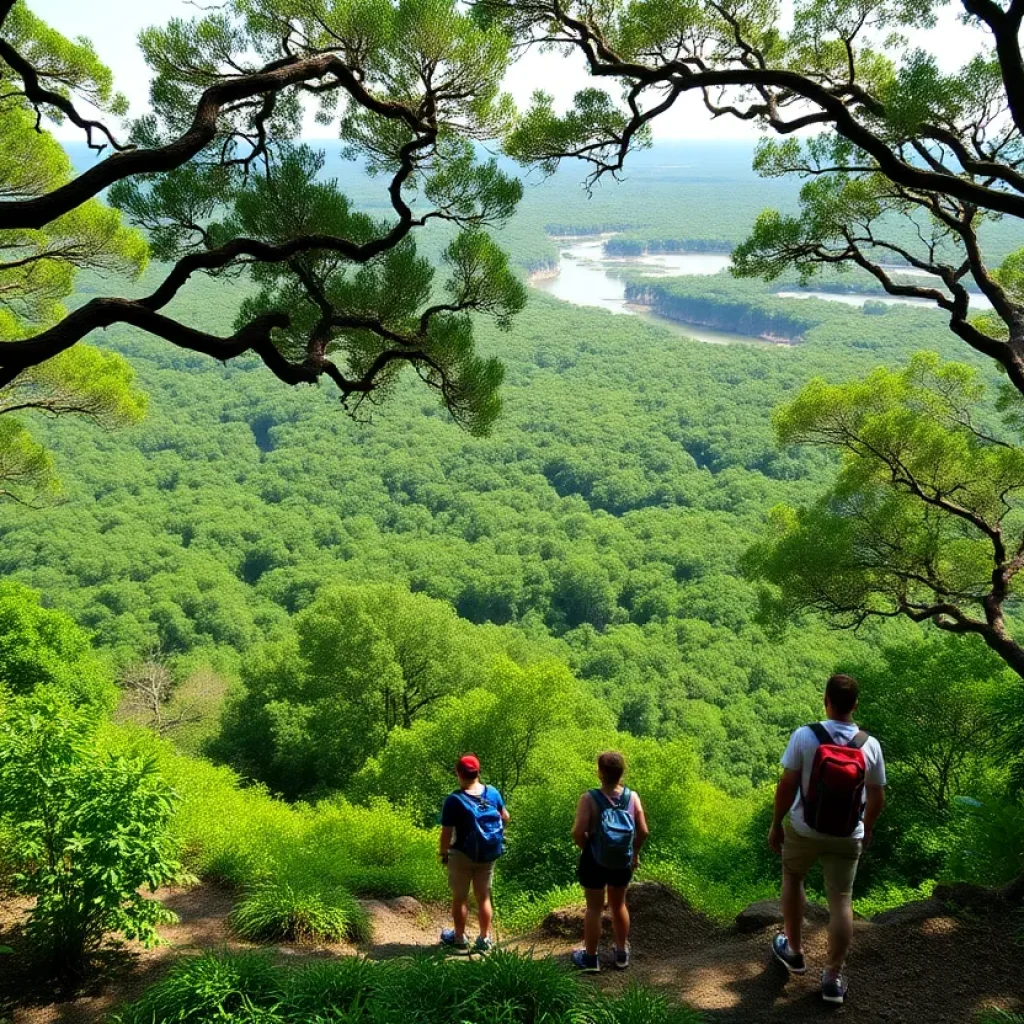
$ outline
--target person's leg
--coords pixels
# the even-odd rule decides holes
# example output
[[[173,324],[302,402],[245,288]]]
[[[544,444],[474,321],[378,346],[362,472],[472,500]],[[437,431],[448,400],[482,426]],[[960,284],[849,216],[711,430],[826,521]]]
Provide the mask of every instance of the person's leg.
[[[806,898],[804,880],[818,855],[812,840],[795,832],[787,823],[782,856],[782,869],[781,906],[787,943],[790,951],[795,954],[802,954],[802,926],[806,910]]]
[[[628,941],[630,926],[630,918],[626,900],[627,888],[609,885],[607,889],[608,901],[610,907],[616,947],[619,950],[626,950]]]
[[[589,888],[585,890],[586,902],[586,908],[584,924],[584,944],[586,953],[590,956],[595,956],[598,950],[601,934],[601,921],[605,900],[605,889],[593,889]]]
[[[835,976],[841,972],[852,941],[853,925],[852,895],[861,848],[860,841],[840,839],[833,842],[830,851],[822,857],[823,870],[830,911],[826,973]]]
[[[783,874],[781,892],[781,908],[787,942],[791,951],[798,954],[802,952],[802,925],[806,909],[806,898],[803,874],[799,875],[783,867]]]
[[[491,888],[493,873],[493,865],[487,865],[486,868],[478,868],[474,871],[473,880],[473,889],[477,906],[480,936],[485,939],[490,937],[491,928],[493,917],[493,910],[491,898]]]
[[[455,936],[457,940],[461,942],[465,937],[465,931],[468,918],[468,898],[458,895],[453,895],[452,906],[452,913]]]
[[[472,872],[468,859],[458,851],[452,850],[449,855],[448,870],[449,885],[452,895],[451,908],[455,941],[460,944],[465,941],[465,932],[469,909],[468,900],[472,877]]]

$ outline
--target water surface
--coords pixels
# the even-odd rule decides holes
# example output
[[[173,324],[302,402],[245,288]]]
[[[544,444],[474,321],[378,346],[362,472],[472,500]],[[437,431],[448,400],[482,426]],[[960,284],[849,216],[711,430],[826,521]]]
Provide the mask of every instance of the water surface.
[[[562,243],[557,276],[534,278],[533,285],[559,299],[578,305],[601,308],[617,315],[639,315],[672,329],[677,333],[711,343],[753,343],[772,344],[750,336],[718,332],[672,320],[626,303],[624,272],[639,270],[650,277],[705,276],[717,274],[729,266],[731,257],[726,253],[704,252],[684,252],[623,257],[610,256],[605,253],[606,236],[582,239],[555,239]],[[787,299],[817,298],[861,308],[868,301],[881,302],[887,305],[908,305],[934,308],[934,304],[924,299],[884,295],[786,289],[776,293],[777,297]],[[971,307],[976,310],[990,309],[991,305],[983,295],[971,294]],[[892,267],[892,271],[909,276],[930,277],[923,272],[904,267]]]

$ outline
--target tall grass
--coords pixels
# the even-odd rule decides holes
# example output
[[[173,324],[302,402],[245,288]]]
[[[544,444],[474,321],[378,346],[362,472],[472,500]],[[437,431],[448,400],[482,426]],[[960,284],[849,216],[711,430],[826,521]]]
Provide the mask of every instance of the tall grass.
[[[291,805],[275,798],[263,786],[245,786],[235,772],[182,754],[144,730],[125,726],[109,726],[102,739],[110,749],[144,749],[157,757],[162,771],[182,799],[174,824],[188,868],[199,876],[253,893],[271,883],[289,885],[297,892],[322,891],[383,898],[411,894],[423,899],[440,899],[447,891],[445,876],[437,863],[435,835],[412,824],[408,815],[382,800],[361,808],[339,798],[312,805]]]
[[[181,960],[166,978],[149,989],[139,1001],[112,1017],[112,1024],[203,1024],[215,1021],[219,1024],[318,1024],[329,1021],[347,1024],[449,1024],[455,1021],[471,1024],[698,1024],[700,1016],[664,997],[635,986],[613,1000],[602,998],[553,960],[535,960],[520,954],[499,951],[486,958],[471,962],[427,956],[379,962],[350,957],[297,968],[277,966],[263,955],[208,954]]]

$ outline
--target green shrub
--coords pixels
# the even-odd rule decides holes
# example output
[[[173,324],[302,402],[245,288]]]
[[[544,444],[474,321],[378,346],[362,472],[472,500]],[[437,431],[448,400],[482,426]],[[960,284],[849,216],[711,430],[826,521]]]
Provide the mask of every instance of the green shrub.
[[[94,745],[95,723],[91,713],[75,708],[67,697],[48,687],[39,687],[32,696],[9,702],[0,723],[0,819],[9,831],[15,867],[11,880],[14,890],[35,899],[25,932],[56,970],[70,974],[81,969],[88,953],[99,946],[109,932],[150,945],[157,941],[156,926],[176,918],[156,900],[145,899],[140,890],[186,880],[168,827],[176,799],[151,758],[98,753]]]
[[[980,1012],[976,1018],[976,1024],[1024,1024],[1024,1015],[1003,1010],[995,1009],[988,1009]]]
[[[497,927],[501,935],[524,935],[539,926],[546,916],[556,910],[567,907],[584,905],[583,890],[577,885],[567,885],[554,888],[542,894],[536,894],[512,890],[507,892],[500,886],[500,876],[493,897]]]
[[[702,1019],[700,1014],[686,1006],[672,1003],[662,994],[632,983],[621,996],[608,1002],[595,1017],[595,1024],[646,1024],[655,1020],[660,1024],[700,1024]]]
[[[284,993],[282,972],[274,967],[271,959],[264,954],[243,953],[239,954],[207,954],[182,959],[166,977],[146,991],[141,999],[113,1017],[114,1024],[152,1024],[157,1021],[167,1024],[201,1024],[206,1021],[251,1021],[259,1017],[269,1020],[274,1018],[251,1012],[257,1007],[268,1009],[281,1000]]]
[[[910,902],[930,898],[936,883],[932,881],[926,881],[917,887],[889,882],[881,883],[874,886],[864,895],[854,900],[854,908],[857,913],[868,918]]]
[[[247,893],[235,909],[232,919],[233,928],[243,937],[255,941],[268,940],[272,941],[289,940],[301,942],[336,942],[346,940],[359,941],[369,937],[368,919],[361,906],[349,892],[337,886],[310,884],[294,884],[284,879],[260,884]]]
[[[347,957],[297,968],[276,966],[266,955],[206,954],[181,960],[165,978],[113,1018],[111,1024],[203,1024],[215,1021],[219,1024],[320,1024],[329,1020],[351,1024],[451,1024],[583,1024],[697,1024],[699,1016],[664,997],[635,986],[614,999],[604,1000],[553,959],[534,959],[518,953],[499,951],[486,958],[470,961],[433,955],[379,962]]]

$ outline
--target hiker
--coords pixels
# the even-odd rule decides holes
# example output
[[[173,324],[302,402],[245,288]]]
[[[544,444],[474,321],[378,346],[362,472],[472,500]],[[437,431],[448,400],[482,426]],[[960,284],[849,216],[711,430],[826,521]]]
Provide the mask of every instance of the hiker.
[[[446,866],[452,897],[452,912],[454,927],[441,932],[441,944],[460,954],[469,954],[470,948],[465,932],[469,912],[468,899],[471,887],[477,903],[479,930],[473,949],[482,953],[492,949],[491,928],[493,913],[490,893],[495,862],[503,851],[504,828],[510,818],[500,793],[493,787],[482,784],[480,780],[481,763],[475,754],[467,754],[459,759],[455,769],[459,787],[445,799],[441,814],[440,860]]]
[[[638,863],[639,853],[649,834],[643,807],[637,794],[621,783],[626,767],[624,757],[618,752],[601,753],[597,763],[600,786],[583,794],[578,803],[572,836],[581,853],[576,875],[585,892],[584,948],[573,951],[572,964],[583,972],[597,973],[601,970],[598,951],[606,889],[615,938],[614,963],[618,969],[628,968],[630,963],[629,929],[630,921],[626,900],[627,889]]]
[[[802,943],[802,927],[806,904],[804,879],[815,862],[821,858],[830,914],[826,965],[821,978],[822,998],[829,1003],[843,1004],[849,987],[843,968],[853,933],[852,891],[860,856],[870,846],[876,822],[884,806],[885,768],[880,744],[857,726],[852,717],[858,706],[858,682],[849,675],[836,674],[827,681],[824,698],[827,720],[802,727],[793,733],[781,761],[784,771],[776,789],[769,845],[783,859],[782,906],[785,933],[775,936],[772,947],[775,957],[793,974],[805,974],[806,966]],[[788,811],[789,819],[784,828],[783,819]]]

